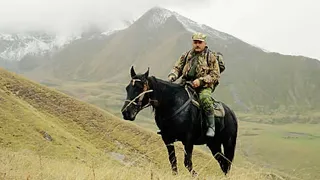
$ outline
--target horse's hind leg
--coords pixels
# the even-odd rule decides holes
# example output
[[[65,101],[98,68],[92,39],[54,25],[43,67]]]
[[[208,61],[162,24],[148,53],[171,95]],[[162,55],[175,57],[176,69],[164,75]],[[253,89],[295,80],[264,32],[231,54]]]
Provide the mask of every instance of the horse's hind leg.
[[[187,141],[189,142],[185,142],[184,145],[185,154],[184,159],[184,164],[185,166],[192,175],[193,177],[197,176],[197,174],[195,170],[193,168],[192,160],[193,144],[192,145],[191,141]]]
[[[225,172],[224,170],[225,168],[224,169],[225,164],[225,160],[222,154],[221,147],[222,143],[220,141],[214,140],[210,140],[207,144],[207,145],[211,151],[213,156],[214,156],[214,157],[218,162],[222,171]]]
[[[224,165],[222,166],[222,170],[223,170],[225,174],[227,174],[231,168],[231,164],[234,158],[235,148],[236,144],[236,140],[234,138],[230,137],[229,139],[223,142],[224,151],[225,157],[226,158],[224,162],[223,161]]]

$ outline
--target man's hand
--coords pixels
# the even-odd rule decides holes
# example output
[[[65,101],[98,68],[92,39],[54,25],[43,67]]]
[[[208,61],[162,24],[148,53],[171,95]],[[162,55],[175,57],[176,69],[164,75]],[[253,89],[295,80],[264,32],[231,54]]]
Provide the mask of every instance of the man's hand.
[[[196,88],[200,86],[200,80],[198,79],[194,80],[192,83],[194,88]]]
[[[168,80],[171,82],[175,81],[175,76],[173,75],[169,75]]]

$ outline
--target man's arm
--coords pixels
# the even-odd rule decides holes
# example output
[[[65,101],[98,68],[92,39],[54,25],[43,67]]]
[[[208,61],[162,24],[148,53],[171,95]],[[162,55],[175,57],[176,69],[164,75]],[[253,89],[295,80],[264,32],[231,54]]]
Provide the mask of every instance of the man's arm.
[[[168,77],[172,75],[173,75],[175,80],[179,78],[182,74],[182,71],[184,67],[185,63],[185,58],[187,53],[183,53],[180,57],[176,62],[168,76]]]
[[[208,69],[208,74],[203,77],[201,77],[199,78],[200,82],[200,86],[204,86],[207,85],[207,87],[211,86],[211,85],[216,83],[219,80],[220,76],[220,71],[218,61],[216,57],[213,53],[210,53],[210,58],[208,63],[209,71]]]

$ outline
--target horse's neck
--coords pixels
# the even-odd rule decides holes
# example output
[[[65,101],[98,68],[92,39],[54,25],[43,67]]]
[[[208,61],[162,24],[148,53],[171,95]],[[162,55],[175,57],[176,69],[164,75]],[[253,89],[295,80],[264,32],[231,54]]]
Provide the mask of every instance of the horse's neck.
[[[154,90],[153,94],[153,98],[157,100],[159,103],[159,105],[155,107],[154,108],[159,111],[166,110],[170,109],[169,106],[174,106],[176,102],[176,98],[175,92],[179,92],[174,88],[179,88],[178,86],[174,87],[167,83],[162,80],[161,80],[154,78],[151,82],[153,90]],[[183,90],[182,87],[181,90]]]

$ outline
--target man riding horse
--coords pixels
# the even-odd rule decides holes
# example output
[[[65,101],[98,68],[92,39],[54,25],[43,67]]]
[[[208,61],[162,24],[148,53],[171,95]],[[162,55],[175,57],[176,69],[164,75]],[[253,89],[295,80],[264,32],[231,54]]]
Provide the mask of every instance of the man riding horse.
[[[173,174],[178,174],[177,161],[175,153],[174,142],[181,141],[184,146],[184,165],[193,176],[198,175],[193,168],[192,158],[193,146],[205,144],[208,146],[214,157],[220,165],[222,171],[226,174],[229,172],[235,153],[238,128],[238,124],[236,116],[232,109],[222,102],[215,102],[211,95],[218,83],[220,77],[220,73],[225,69],[221,54],[210,51],[206,44],[206,36],[200,33],[196,33],[192,36],[193,44],[193,48],[189,51],[183,54],[175,64],[171,72],[168,77],[171,82],[175,81],[180,77],[186,82],[179,85],[165,81],[154,76],[149,76],[149,69],[144,73],[136,73],[132,65],[130,72],[131,77],[130,82],[126,87],[127,96],[121,110],[124,119],[134,121],[138,113],[146,107],[152,106],[155,115],[154,118],[157,126],[161,131],[161,137],[168,151],[168,156]],[[220,106],[221,114],[214,114],[214,107],[216,103]],[[204,125],[202,121],[202,115],[207,115],[204,119],[208,119],[208,125]],[[200,97],[200,103],[195,102],[194,92]],[[214,116],[218,117],[216,125]],[[202,129],[208,127],[207,132]],[[199,110],[199,103],[202,108]],[[223,153],[221,148],[223,145]]]
[[[207,116],[208,129],[206,135],[212,138],[215,134],[214,105],[213,107],[214,101],[211,97],[211,95],[218,83],[220,75],[219,61],[216,59],[223,56],[210,51],[207,45],[206,40],[206,35],[199,33],[194,33],[192,36],[192,44],[193,48],[191,50],[184,53],[181,56],[175,64],[168,76],[169,81],[173,82],[182,76],[182,82],[188,81],[192,81],[192,85],[194,89],[195,89],[199,96],[200,104],[204,111]]]

